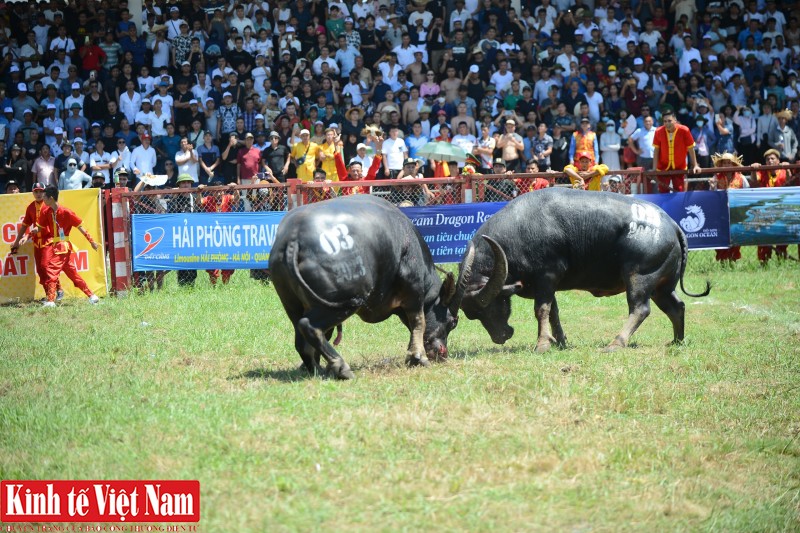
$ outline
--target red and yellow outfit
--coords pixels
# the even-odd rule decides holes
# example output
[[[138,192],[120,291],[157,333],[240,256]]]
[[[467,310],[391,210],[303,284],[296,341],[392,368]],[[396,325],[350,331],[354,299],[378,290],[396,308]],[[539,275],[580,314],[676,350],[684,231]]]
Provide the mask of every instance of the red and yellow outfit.
[[[543,178],[517,178],[514,180],[520,195],[521,194],[547,188],[551,185],[548,180]]]
[[[584,190],[598,191],[602,190],[601,187],[602,179],[609,171],[608,165],[602,164],[589,166],[588,172],[596,172],[598,174],[587,180],[584,180]],[[581,171],[573,164],[565,166],[564,171],[570,170],[576,173],[580,174]],[[567,174],[573,186],[578,180]],[[582,152],[576,152],[576,154],[584,155]],[[585,155],[587,156],[592,152],[587,152]]]
[[[596,162],[594,149],[597,138],[595,131],[589,131],[584,134],[582,131],[576,131],[572,133],[575,146],[574,153],[576,154],[584,152],[590,156],[591,163],[593,166]]]
[[[656,170],[687,170],[687,152],[696,145],[688,127],[678,124],[671,135],[664,126],[657,127],[654,135],[653,146],[658,149],[658,157],[656,163]],[[671,182],[673,191],[682,193],[685,189],[685,176],[681,175],[657,177],[659,193],[668,193]]]
[[[72,228],[82,225],[82,220],[72,210],[59,205],[54,213],[50,208],[40,210],[37,226],[46,250],[43,257],[45,276],[44,286],[48,302],[55,302],[60,273],[64,272],[77,288],[91,298],[93,294],[75,267],[73,256],[74,249],[69,238]]]
[[[762,171],[758,172],[759,183],[760,187],[780,187],[787,186],[789,176],[787,170],[781,169],[780,170]],[[758,259],[765,264],[772,256],[772,246],[758,246],[757,251]],[[778,258],[786,259],[788,256],[788,245],[775,245],[775,253]]]
[[[336,169],[336,173],[339,181],[351,181],[342,154],[336,151],[334,158]],[[362,179],[362,181],[370,181],[375,179],[382,163],[382,156],[379,154],[374,157],[366,175]],[[356,187],[341,187],[340,195],[363,194],[370,193],[367,187],[358,186]]]
[[[43,233],[41,231],[31,235],[31,240],[34,247],[34,261],[41,286],[46,290],[46,265],[52,250],[45,242]],[[33,201],[27,208],[22,223],[29,228],[34,227],[37,223],[42,213],[50,212],[50,208],[42,201]],[[61,290],[60,279],[57,285],[57,290]]]
[[[743,188],[744,176],[739,172],[716,173],[715,175],[717,186],[717,190],[738,189]],[[716,260],[721,261],[728,260],[733,262],[739,260],[741,256],[740,246],[736,246],[725,249],[720,249],[716,250]]]
[[[214,194],[201,198],[201,203],[202,209],[206,212],[231,212],[233,209],[234,195],[225,193],[219,198]],[[234,271],[233,269],[215,269],[211,270],[206,270],[209,275],[209,279],[212,285],[216,285],[217,281],[221,275],[224,284],[228,283]]]

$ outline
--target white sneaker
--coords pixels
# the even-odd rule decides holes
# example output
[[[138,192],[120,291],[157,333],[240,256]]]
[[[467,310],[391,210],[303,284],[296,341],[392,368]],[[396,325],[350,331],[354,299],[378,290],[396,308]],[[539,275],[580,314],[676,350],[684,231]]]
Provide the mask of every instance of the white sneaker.
[[[99,303],[99,299],[94,293],[93,295],[89,297],[89,301],[91,304],[95,304]]]
[[[64,296],[64,291],[62,290],[58,290],[57,293],[55,301],[58,302],[62,301]]]
[[[56,306],[55,302],[49,301],[47,301],[43,303],[42,307],[49,308],[53,307],[52,308],[56,307]]]

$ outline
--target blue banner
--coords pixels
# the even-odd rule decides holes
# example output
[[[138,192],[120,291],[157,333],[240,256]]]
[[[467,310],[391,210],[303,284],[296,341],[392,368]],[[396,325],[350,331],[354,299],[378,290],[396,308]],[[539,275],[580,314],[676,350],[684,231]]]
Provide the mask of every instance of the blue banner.
[[[683,193],[665,194],[654,194],[636,195],[636,197],[653,203],[662,208],[684,231],[690,249],[727,248],[730,244],[730,233],[727,195],[725,191],[692,191]]]
[[[478,203],[476,204],[458,204],[437,206],[411,207],[401,209],[411,220],[418,230],[429,247],[436,263],[459,263],[468,243],[472,238],[479,227],[494,214],[506,205],[503,203]]]
[[[132,216],[132,258],[134,271],[159,270],[187,270],[224,268],[229,269],[263,269],[268,267],[269,254],[279,224],[285,214],[281,212],[246,212],[241,213],[136,214]]]
[[[768,245],[800,243],[800,187],[779,187],[777,188],[767,188],[732,190],[728,191],[730,215],[731,245]]]

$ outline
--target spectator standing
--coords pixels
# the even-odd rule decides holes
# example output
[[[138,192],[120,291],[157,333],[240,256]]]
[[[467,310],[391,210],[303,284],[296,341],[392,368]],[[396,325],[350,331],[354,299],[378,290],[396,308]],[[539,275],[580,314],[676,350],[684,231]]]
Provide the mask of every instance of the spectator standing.
[[[663,125],[656,129],[653,139],[653,169],[657,171],[672,170],[687,170],[687,155],[690,162],[692,172],[697,173],[701,170],[697,163],[694,140],[688,127],[678,124],[673,111],[667,110],[662,115]],[[673,192],[683,192],[685,188],[685,175],[673,175],[669,176],[657,177],[658,183],[658,189],[660,193],[669,193],[671,184]]]
[[[219,147],[214,144],[212,135],[210,131],[204,131],[203,142],[197,149],[197,154],[199,158],[198,180],[200,184],[206,185],[215,178],[215,171],[221,163]]]
[[[132,171],[137,177],[153,174],[157,163],[157,155],[156,151],[151,145],[151,136],[147,133],[143,133],[140,137],[140,145],[134,148],[131,153],[129,164]]]
[[[793,130],[788,126],[788,122],[793,118],[790,110],[784,110],[776,114],[777,120],[777,124],[770,131],[768,138],[768,143],[771,148],[777,150],[780,154],[781,160],[793,163],[796,159],[798,147],[798,140]]]
[[[187,138],[183,137],[180,141],[180,150],[175,156],[175,160],[177,167],[177,171],[179,175],[187,174],[192,177],[193,183],[198,184],[199,180],[198,172],[199,168],[199,158],[197,152]]]
[[[496,147],[502,150],[502,159],[504,159],[505,169],[512,172],[516,170],[521,160],[521,155],[524,149],[523,139],[520,135],[516,133],[516,121],[511,118],[505,119],[505,132],[497,139]]]
[[[382,154],[386,164],[384,172],[387,178],[395,179],[403,167],[403,162],[408,153],[408,149],[403,139],[398,137],[399,129],[397,126],[393,125],[389,127],[389,137],[383,143]]]

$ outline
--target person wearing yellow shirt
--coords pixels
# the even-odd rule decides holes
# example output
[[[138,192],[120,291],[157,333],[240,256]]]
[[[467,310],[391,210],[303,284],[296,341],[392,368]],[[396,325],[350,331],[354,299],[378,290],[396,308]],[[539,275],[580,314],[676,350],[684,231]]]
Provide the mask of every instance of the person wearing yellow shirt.
[[[602,179],[609,171],[608,165],[602,164],[592,164],[593,159],[593,155],[584,151],[576,153],[574,164],[565,166],[563,171],[569,178],[574,188],[582,188],[586,190],[600,191]]]
[[[335,158],[337,139],[336,131],[332,128],[327,128],[325,131],[325,142],[320,145],[317,154],[320,161],[322,170],[324,170],[329,180],[334,181],[338,181],[338,177],[336,167]]]
[[[304,182],[308,182],[312,181],[317,159],[317,153],[319,149],[319,145],[310,141],[310,132],[306,129],[300,130],[300,137],[301,141],[293,145],[291,151],[291,159],[295,166],[298,179]]]

